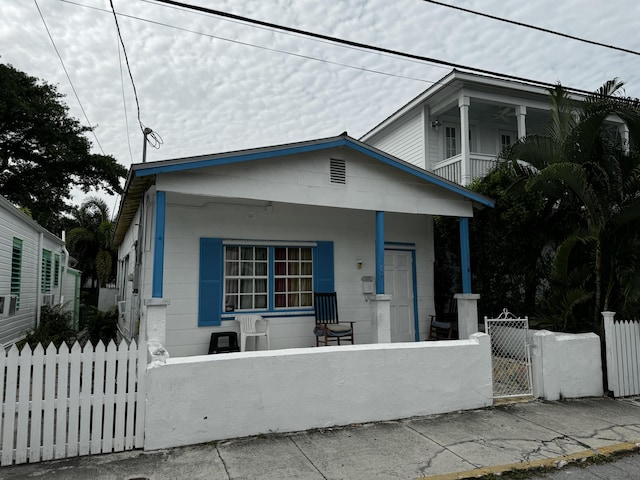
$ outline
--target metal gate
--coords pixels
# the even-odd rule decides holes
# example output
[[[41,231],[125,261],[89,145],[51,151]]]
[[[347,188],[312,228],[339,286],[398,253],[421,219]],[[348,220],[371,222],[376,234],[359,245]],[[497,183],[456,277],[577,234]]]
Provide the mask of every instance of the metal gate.
[[[517,318],[505,308],[502,313],[495,319],[485,318],[486,333],[490,336],[491,343],[493,383],[494,398],[504,398],[528,396],[533,395],[530,354],[528,340],[528,318]]]

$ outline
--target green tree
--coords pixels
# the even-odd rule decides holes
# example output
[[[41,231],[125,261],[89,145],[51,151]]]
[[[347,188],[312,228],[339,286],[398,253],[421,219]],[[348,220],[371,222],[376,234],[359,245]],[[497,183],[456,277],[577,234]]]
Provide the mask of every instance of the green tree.
[[[112,240],[114,225],[110,220],[108,207],[105,201],[96,197],[90,197],[78,208],[73,211],[73,218],[77,226],[69,231],[67,238],[67,242],[70,254],[79,261],[79,268],[82,272],[83,280],[91,279],[97,289],[112,280],[113,264],[115,257],[112,245]]]
[[[571,224],[573,231],[558,248],[550,276],[552,281],[557,281],[555,292],[555,309],[570,309],[563,313],[558,310],[549,312],[561,318],[561,323],[566,326],[570,318],[576,316],[576,306],[589,305],[586,315],[591,318],[590,327],[600,327],[600,311],[613,309],[625,315],[637,315],[640,311],[640,154],[640,104],[621,96],[623,83],[615,79],[606,83],[585,101],[579,110],[574,108],[566,91],[560,85],[551,91],[551,124],[546,134],[528,136],[516,143],[507,155],[513,167],[523,178],[526,191],[541,191],[553,209],[571,212]],[[628,129],[630,141],[624,143],[612,119],[619,118]]]
[[[71,211],[72,187],[80,187],[86,194],[92,189],[101,189],[110,194],[121,193],[120,181],[126,174],[126,169],[111,156],[90,153],[91,144],[85,135],[95,127],[83,126],[68,114],[68,108],[62,101],[62,96],[54,86],[30,76],[9,65],[0,64],[0,193],[14,203],[29,210],[36,221],[49,230],[57,233],[62,227],[64,214]]]

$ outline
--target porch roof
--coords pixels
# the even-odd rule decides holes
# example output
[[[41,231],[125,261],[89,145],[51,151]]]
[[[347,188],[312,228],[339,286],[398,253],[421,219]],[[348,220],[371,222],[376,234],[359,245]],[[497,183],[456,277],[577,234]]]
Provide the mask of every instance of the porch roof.
[[[154,182],[157,175],[232,164],[249,161],[260,160],[341,147],[349,148],[387,165],[414,176],[421,180],[461,196],[477,205],[494,207],[493,200],[400,159],[348,136],[346,132],[337,136],[301,142],[206,155],[173,159],[148,163],[133,164],[130,170],[125,187],[125,191],[116,222],[114,240],[116,247],[121,243],[136,213],[140,201],[145,192]]]

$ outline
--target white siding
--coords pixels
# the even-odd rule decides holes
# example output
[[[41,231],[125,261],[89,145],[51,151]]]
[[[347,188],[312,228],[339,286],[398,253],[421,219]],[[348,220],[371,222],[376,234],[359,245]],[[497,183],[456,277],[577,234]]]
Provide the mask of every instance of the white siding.
[[[422,115],[420,109],[416,109],[407,118],[394,123],[367,141],[371,145],[379,149],[417,166],[423,168],[425,167]]]
[[[266,240],[311,241],[329,240],[334,242],[335,270],[335,287],[338,294],[341,319],[357,322],[355,328],[356,343],[369,343],[371,339],[371,306],[363,294],[361,276],[375,276],[375,212],[300,206],[276,203],[271,214],[259,207],[207,203],[201,207],[177,205],[176,197],[169,194],[167,200],[163,297],[171,300],[167,312],[167,349],[172,357],[206,354],[211,332],[218,330],[238,330],[234,321],[223,321],[222,327],[198,327],[199,242],[201,237]],[[385,217],[386,229],[385,241],[415,243],[417,263],[418,309],[421,338],[427,338],[427,314],[433,312],[433,280],[431,268],[433,257],[431,217],[387,213]],[[314,345],[313,316],[272,318],[271,323],[271,348],[302,347]],[[150,290],[152,255],[146,254],[144,260],[148,280],[144,288],[148,298]],[[357,269],[356,258],[363,261],[362,269]]]
[[[0,206],[0,295],[10,294],[12,248],[14,237],[22,240],[22,257],[20,303],[15,315],[8,317],[0,318],[0,344],[5,346],[14,343],[23,337],[26,331],[35,327],[36,323],[36,312],[39,293],[37,285],[41,270],[41,266],[38,261],[39,255],[39,239],[40,233],[31,220],[22,218],[22,214],[12,211],[13,207],[6,207],[3,202]],[[49,234],[43,236],[43,248],[52,251],[52,264],[55,254],[60,255],[62,260],[62,240],[54,241]],[[53,275],[52,278],[52,291],[56,296],[59,300],[60,288],[53,290]]]

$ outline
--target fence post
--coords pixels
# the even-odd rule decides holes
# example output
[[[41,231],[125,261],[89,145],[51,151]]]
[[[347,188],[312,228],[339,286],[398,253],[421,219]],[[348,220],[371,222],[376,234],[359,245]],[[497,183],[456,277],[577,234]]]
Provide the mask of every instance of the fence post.
[[[615,312],[607,311],[601,313],[604,320],[605,340],[606,362],[608,389],[613,392],[614,396],[619,396],[618,370],[617,357],[617,345],[614,324],[614,320]]]

